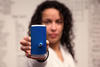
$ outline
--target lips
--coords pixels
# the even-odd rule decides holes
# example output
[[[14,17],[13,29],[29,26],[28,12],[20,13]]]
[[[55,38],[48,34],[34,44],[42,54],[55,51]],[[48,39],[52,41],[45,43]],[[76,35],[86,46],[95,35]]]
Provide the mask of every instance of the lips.
[[[52,38],[56,38],[57,36],[57,34],[53,33],[54,34],[50,34],[48,35]]]

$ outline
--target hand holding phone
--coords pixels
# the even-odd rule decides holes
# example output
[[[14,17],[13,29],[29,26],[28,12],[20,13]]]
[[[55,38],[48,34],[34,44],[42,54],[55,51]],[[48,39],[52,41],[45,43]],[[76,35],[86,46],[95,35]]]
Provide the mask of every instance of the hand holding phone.
[[[48,48],[49,48],[49,41],[48,40],[46,40],[46,32],[45,32],[45,35],[41,35],[41,33],[39,33],[40,31],[38,32],[38,35],[36,33],[35,36],[33,36],[34,34],[31,34],[31,37],[30,36],[26,36],[20,41],[20,44],[21,44],[21,50],[25,52],[25,54],[28,58],[36,59],[36,60],[43,60],[43,61],[46,60],[47,57],[48,57]],[[42,40],[41,37],[40,37],[40,40],[39,40],[39,36],[44,36],[44,38]],[[40,50],[34,49],[35,47],[37,47],[37,45],[38,45],[38,48]],[[40,44],[36,44],[34,45],[35,40],[36,40],[36,43],[40,43]],[[32,29],[35,26],[31,27],[31,30],[34,30]],[[32,31],[35,32],[39,30]],[[35,53],[34,52],[32,53],[32,51],[35,51]],[[45,47],[43,48],[43,46]],[[37,51],[39,51],[38,53]],[[45,26],[42,26],[45,27]],[[46,29],[45,30],[46,31]],[[42,33],[43,34],[43,32]],[[45,42],[47,42],[45,43]],[[43,44],[45,44],[43,45]],[[34,46],[36,46],[34,47]],[[37,26],[37,25],[36,25]],[[32,33],[32,32],[31,32]],[[35,40],[34,39],[35,39]],[[36,39],[37,39],[37,40]],[[32,41],[32,42],[31,41]],[[32,48],[32,49],[31,48]],[[41,50],[41,51],[40,51]],[[43,50],[43,51],[42,50]],[[42,51],[42,52],[41,51]],[[44,56],[45,55],[45,56]]]

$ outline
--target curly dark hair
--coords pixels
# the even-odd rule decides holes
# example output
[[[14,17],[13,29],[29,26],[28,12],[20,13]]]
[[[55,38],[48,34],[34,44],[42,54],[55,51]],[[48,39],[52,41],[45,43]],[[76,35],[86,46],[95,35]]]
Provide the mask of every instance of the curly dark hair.
[[[38,6],[34,14],[31,19],[31,24],[30,22],[28,34],[30,35],[30,29],[31,25],[40,24],[41,24],[42,20],[42,13],[45,9],[50,8],[54,8],[58,10],[63,17],[64,25],[63,33],[61,39],[61,43],[62,45],[66,45],[66,47],[69,52],[72,56],[74,59],[74,53],[72,39],[73,41],[73,31],[72,30],[73,24],[72,20],[73,22],[72,15],[72,14],[70,10],[69,11],[69,7],[68,9],[64,4],[60,3],[57,1],[46,1],[44,2]]]

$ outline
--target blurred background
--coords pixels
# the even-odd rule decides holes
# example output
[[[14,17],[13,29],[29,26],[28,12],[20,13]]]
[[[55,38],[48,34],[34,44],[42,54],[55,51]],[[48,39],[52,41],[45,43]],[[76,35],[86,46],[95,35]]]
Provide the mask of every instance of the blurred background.
[[[100,0],[56,0],[60,2],[61,2],[67,6],[69,7],[72,12],[74,21],[74,28],[75,38],[74,40],[75,44],[74,51],[75,49],[75,54],[77,62],[77,67],[100,67]],[[24,51],[23,53],[20,49],[20,45],[19,41],[25,36],[27,36],[28,27],[31,17],[33,14],[38,4],[46,0],[0,0],[0,67],[18,67],[19,62],[17,62],[22,60],[18,59],[20,56],[24,55]]]

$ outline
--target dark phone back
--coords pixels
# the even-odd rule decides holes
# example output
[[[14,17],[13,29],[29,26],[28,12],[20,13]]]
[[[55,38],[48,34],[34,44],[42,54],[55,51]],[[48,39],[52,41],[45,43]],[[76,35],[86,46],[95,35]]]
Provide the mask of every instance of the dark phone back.
[[[44,55],[46,52],[46,26],[44,25],[32,25],[31,28],[31,54],[34,55]]]

